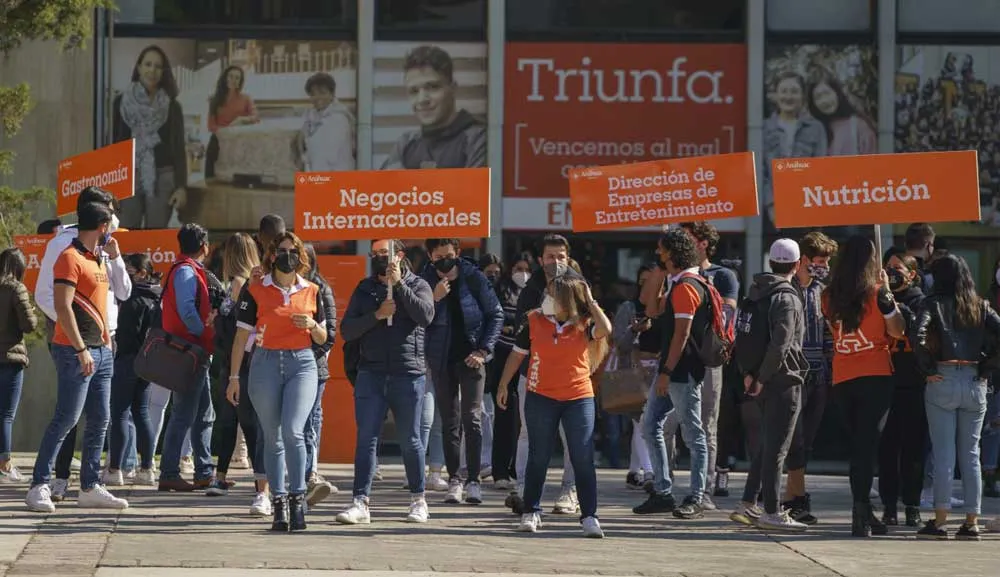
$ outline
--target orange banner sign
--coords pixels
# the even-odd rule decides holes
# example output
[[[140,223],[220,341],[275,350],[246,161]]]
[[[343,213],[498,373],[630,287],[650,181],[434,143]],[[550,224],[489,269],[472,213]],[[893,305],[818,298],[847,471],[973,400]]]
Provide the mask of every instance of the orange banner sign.
[[[34,292],[46,246],[52,235],[25,235],[14,237],[14,245],[24,253],[27,264],[23,282],[31,293],[35,293]]]
[[[753,152],[664,160],[619,165],[574,169],[570,171],[570,193],[573,216],[572,227],[575,232],[589,232],[653,226],[676,222],[713,220],[758,215],[758,209]]]
[[[68,158],[61,161],[58,166],[57,215],[62,216],[76,212],[77,197],[85,187],[97,186],[108,191],[119,200],[132,197],[134,193],[134,139],[124,141]]]
[[[490,173],[488,168],[467,168],[463,169],[430,169],[297,173],[295,189],[295,231],[304,240],[373,240],[383,238],[487,237],[490,233]]]
[[[133,253],[144,253],[149,256],[156,271],[166,275],[178,256],[179,248],[177,237],[177,229],[152,229],[150,230],[132,230],[115,232],[114,237],[118,242],[120,251],[123,256]]]
[[[968,151],[892,154],[773,160],[772,167],[776,227],[781,228],[922,222],[980,221],[980,194],[977,151]]]

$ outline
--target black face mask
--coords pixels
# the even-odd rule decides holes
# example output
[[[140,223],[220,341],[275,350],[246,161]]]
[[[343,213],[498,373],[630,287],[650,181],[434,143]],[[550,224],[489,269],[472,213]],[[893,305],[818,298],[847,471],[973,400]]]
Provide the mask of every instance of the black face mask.
[[[496,274],[490,274],[485,276],[492,285],[496,285],[499,281],[500,279],[500,275]]]
[[[300,259],[298,254],[293,252],[282,252],[277,255],[275,261],[275,268],[285,274],[289,274],[297,270],[300,264]]]
[[[889,281],[889,287],[891,291],[896,292],[907,288],[908,284],[906,277],[899,270],[892,268],[888,268],[886,271]]]
[[[372,273],[377,276],[384,276],[387,272],[389,265],[389,255],[377,255],[370,258]]]
[[[442,273],[448,273],[454,269],[457,263],[457,260],[453,258],[445,258],[438,260],[434,261],[433,264],[436,270]]]

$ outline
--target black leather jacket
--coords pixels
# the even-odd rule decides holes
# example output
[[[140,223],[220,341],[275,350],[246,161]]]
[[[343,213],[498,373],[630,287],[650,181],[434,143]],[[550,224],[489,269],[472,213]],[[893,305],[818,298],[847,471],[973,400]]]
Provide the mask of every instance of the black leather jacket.
[[[926,298],[917,319],[913,345],[921,371],[927,376],[937,374],[937,362],[942,361],[973,361],[978,363],[978,372],[981,377],[987,377],[1000,366],[1000,345],[1000,316],[984,301],[984,313],[981,326],[973,328],[956,328],[956,310],[954,296],[933,295]]]

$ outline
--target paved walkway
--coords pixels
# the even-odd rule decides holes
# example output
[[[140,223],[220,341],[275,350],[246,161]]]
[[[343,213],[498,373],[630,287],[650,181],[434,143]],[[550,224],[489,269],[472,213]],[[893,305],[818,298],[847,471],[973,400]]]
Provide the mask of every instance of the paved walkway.
[[[726,518],[736,499],[720,499],[722,509],[694,522],[662,517],[635,517],[628,509],[644,495],[624,489],[622,471],[600,471],[601,516],[609,538],[599,541],[582,539],[576,519],[546,515],[542,533],[533,536],[513,533],[515,518],[502,508],[503,494],[487,489],[484,506],[444,506],[438,494],[430,495],[432,521],[423,527],[402,523],[409,496],[401,490],[401,467],[388,466],[386,480],[376,485],[373,522],[370,526],[344,527],[334,524],[334,516],[349,500],[349,467],[324,467],[324,472],[346,490],[312,510],[308,532],[292,535],[269,535],[267,522],[246,515],[251,497],[249,477],[237,470],[240,485],[224,498],[159,493],[147,487],[122,490],[133,506],[120,514],[81,511],[70,501],[49,517],[26,512],[23,505],[24,487],[0,486],[0,576],[29,575],[124,577],[179,577],[198,567],[197,577],[243,577],[263,574],[284,577],[341,577],[345,571],[370,571],[365,577],[406,577],[444,572],[460,574],[704,576],[715,575],[812,577],[827,576],[935,576],[958,572],[965,575],[1000,575],[1000,535],[989,535],[982,543],[915,541],[913,529],[900,528],[889,538],[858,540],[849,538],[849,501],[846,478],[820,477],[810,481],[820,525],[806,535],[768,535],[733,525]],[[986,513],[1000,515],[1000,500],[986,500]],[[554,499],[554,485],[546,496],[546,507]],[[686,487],[686,475],[680,474],[677,480]]]

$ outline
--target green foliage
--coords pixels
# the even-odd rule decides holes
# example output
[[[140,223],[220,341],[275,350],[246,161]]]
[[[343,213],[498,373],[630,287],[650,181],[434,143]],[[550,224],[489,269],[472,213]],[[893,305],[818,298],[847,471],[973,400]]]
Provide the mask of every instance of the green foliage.
[[[37,227],[34,216],[37,211],[47,215],[54,211],[55,199],[55,194],[52,190],[39,187],[34,187],[28,190],[15,190],[6,186],[0,186],[0,206],[4,207],[0,215],[0,249],[8,247],[13,245],[13,237],[20,235],[34,234]]]

